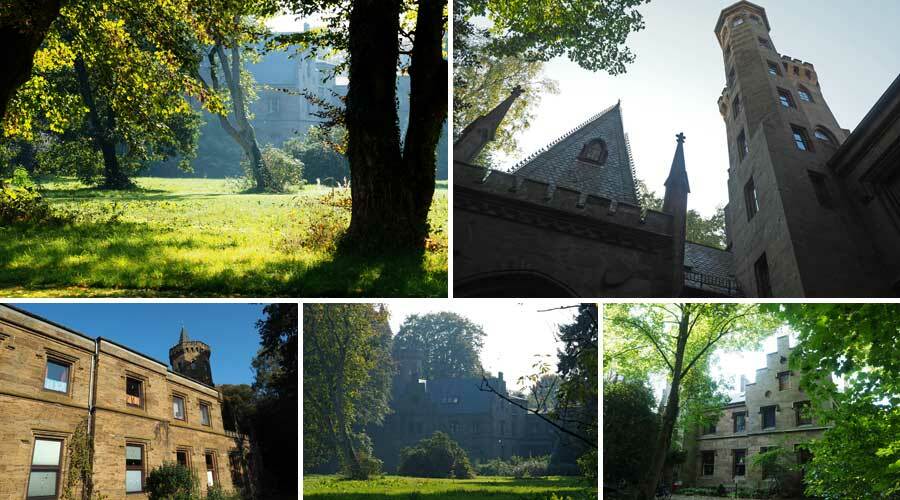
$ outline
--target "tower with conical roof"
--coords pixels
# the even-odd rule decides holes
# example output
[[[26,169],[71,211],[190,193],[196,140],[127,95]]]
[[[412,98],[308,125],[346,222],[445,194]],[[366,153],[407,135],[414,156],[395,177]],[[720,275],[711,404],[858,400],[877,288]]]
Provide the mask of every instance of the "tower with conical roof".
[[[210,360],[211,352],[210,348],[206,343],[195,340],[191,340],[186,328],[182,327],[179,338],[179,342],[169,350],[169,357],[172,368],[175,372],[189,377],[211,386],[214,385],[212,380]]]

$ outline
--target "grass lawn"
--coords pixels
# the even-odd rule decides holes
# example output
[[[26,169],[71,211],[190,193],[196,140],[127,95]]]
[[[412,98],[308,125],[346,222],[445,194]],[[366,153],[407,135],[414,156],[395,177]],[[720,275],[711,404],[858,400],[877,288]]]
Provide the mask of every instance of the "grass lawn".
[[[303,480],[303,497],[313,499],[334,499],[365,500],[388,499],[395,500],[407,498],[427,500],[468,500],[484,498],[495,500],[551,500],[584,500],[597,498],[597,484],[581,478],[553,476],[542,478],[518,479],[506,477],[480,476],[474,479],[464,480],[387,476],[366,481],[345,480],[335,475],[304,475]]]
[[[43,183],[43,193],[53,206],[75,211],[76,221],[62,226],[0,227],[0,297],[113,296],[242,296],[246,297],[393,296],[447,296],[447,182],[442,180],[437,186],[430,216],[432,231],[425,257],[409,256],[378,259],[335,254],[332,245],[336,237],[349,223],[349,207],[339,202],[349,197],[349,189],[332,193],[332,188],[309,186],[294,194],[239,194],[229,180],[138,178],[139,191],[103,191],[88,189],[71,179]]]

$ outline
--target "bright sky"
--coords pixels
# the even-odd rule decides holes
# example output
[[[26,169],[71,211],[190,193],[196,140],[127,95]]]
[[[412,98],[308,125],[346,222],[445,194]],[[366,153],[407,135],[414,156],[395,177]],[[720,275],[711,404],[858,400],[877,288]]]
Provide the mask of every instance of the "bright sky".
[[[485,368],[495,374],[500,371],[504,372],[504,376],[508,389],[520,388],[516,382],[519,377],[531,374],[535,354],[551,354],[551,365],[555,367],[557,349],[562,345],[554,339],[559,325],[571,322],[577,312],[576,308],[537,312],[541,310],[578,304],[570,300],[555,301],[543,300],[532,300],[516,302],[509,300],[458,299],[417,301],[401,300],[386,303],[391,313],[390,322],[392,331],[395,335],[408,315],[446,311],[455,312],[482,326],[486,334],[480,360]]]
[[[721,8],[734,4],[734,0],[654,0],[640,8],[646,23],[645,29],[629,37],[627,44],[638,57],[625,74],[611,77],[605,73],[591,73],[560,57],[545,65],[545,76],[559,81],[560,94],[545,96],[538,107],[531,128],[518,137],[523,153],[503,164],[507,167],[553,140],[621,98],[625,131],[629,136],[639,177],[661,196],[676,145],[675,135],[681,131],[686,135],[685,158],[691,185],[690,207],[708,215],[727,201],[727,149],[724,124],[716,105],[725,83],[725,69],[713,29]],[[775,48],[779,52],[815,65],[823,94],[841,126],[852,130],[896,77],[900,64],[900,30],[896,29],[900,13],[900,0],[870,0],[850,2],[837,0],[760,0],[755,2],[766,9]]]
[[[46,303],[18,304],[13,305],[80,332],[91,337],[104,337],[157,360],[168,364],[168,349],[178,342],[181,326],[185,326],[191,338],[205,342],[211,347],[211,364],[213,380],[216,384],[252,384],[254,376],[250,363],[259,348],[259,335],[254,323],[263,317],[263,305],[239,303],[165,303],[161,304],[141,303],[72,303],[56,304]]]

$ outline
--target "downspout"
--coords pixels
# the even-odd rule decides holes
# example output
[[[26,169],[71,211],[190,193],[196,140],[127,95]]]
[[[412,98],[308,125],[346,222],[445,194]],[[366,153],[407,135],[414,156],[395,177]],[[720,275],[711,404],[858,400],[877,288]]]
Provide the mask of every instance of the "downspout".
[[[95,431],[95,421],[94,417],[96,406],[96,401],[95,403],[97,378],[95,375],[98,371],[99,357],[99,338],[94,338],[95,347],[91,367],[89,391],[88,412],[88,440],[90,444],[90,460],[91,468],[93,468],[95,448],[95,443],[94,439]],[[92,498],[92,475],[84,485],[83,498]]]

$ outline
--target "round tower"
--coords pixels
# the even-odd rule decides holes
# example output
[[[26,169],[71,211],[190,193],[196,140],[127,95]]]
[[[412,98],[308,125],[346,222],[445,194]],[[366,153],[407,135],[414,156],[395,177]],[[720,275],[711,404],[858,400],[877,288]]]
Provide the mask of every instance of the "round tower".
[[[173,371],[204,383],[211,386],[214,385],[212,380],[210,360],[211,350],[207,344],[201,341],[191,340],[186,329],[182,327],[178,343],[169,350],[169,358]]]

